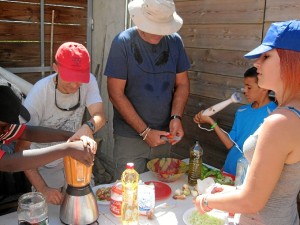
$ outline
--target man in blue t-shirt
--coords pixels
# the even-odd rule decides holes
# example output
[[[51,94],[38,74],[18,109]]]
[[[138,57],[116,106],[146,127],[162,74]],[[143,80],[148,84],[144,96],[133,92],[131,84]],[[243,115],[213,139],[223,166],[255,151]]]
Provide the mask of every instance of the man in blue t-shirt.
[[[235,175],[236,173],[237,162],[239,158],[243,156],[243,145],[245,140],[261,125],[263,121],[277,106],[274,102],[270,100],[269,95],[270,91],[259,87],[258,82],[257,72],[255,66],[247,70],[244,75],[244,92],[245,96],[250,104],[245,105],[240,107],[235,114],[235,118],[232,129],[229,133],[229,135],[217,125],[217,124],[211,117],[202,115],[202,111],[195,115],[194,120],[195,123],[206,123],[211,125],[214,129],[219,138],[223,143],[229,151],[228,155],[227,155],[223,169],[226,172]]]
[[[112,43],[104,74],[108,77],[107,85],[110,99],[114,107],[113,127],[114,131],[114,147],[113,158],[115,166],[115,179],[120,179],[121,174],[125,167],[127,162],[131,161],[135,163],[136,170],[140,173],[145,172],[146,162],[150,159],[161,157],[169,157],[171,145],[160,137],[170,135],[178,136],[179,140],[173,141],[172,144],[176,144],[184,135],[181,120],[189,92],[189,82],[187,74],[190,64],[180,36],[176,32],[182,27],[182,19],[176,14],[174,2],[163,0],[159,1],[139,0],[129,2],[128,9],[131,17],[136,26],[123,31],[115,37]]]

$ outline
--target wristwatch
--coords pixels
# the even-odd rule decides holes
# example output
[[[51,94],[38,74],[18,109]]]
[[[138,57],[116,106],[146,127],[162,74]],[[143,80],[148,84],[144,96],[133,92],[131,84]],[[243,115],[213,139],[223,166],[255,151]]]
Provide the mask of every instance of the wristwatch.
[[[92,131],[94,134],[95,128],[94,124],[90,121],[86,121],[85,123]]]
[[[172,115],[170,118],[170,120],[177,119],[179,119],[181,122],[182,118],[182,117],[178,115]]]

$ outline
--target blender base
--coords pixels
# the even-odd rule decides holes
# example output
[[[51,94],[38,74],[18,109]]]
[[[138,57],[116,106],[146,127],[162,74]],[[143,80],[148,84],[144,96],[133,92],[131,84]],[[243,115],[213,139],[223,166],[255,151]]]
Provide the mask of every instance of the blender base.
[[[83,187],[75,187],[68,185],[66,192],[65,197],[62,204],[60,208],[60,219],[62,223],[66,224],[79,225],[83,225],[98,224],[97,220],[99,216],[98,205],[94,194],[89,184]]]

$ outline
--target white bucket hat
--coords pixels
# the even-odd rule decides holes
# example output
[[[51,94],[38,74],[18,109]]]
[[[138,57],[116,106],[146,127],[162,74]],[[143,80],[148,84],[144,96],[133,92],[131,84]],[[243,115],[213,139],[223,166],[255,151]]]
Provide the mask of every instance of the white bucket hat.
[[[169,35],[176,32],[182,27],[183,21],[181,17],[176,13],[175,9],[175,5],[173,0],[133,0],[128,4],[128,8],[131,18],[136,26],[141,30],[148,33],[159,35]]]

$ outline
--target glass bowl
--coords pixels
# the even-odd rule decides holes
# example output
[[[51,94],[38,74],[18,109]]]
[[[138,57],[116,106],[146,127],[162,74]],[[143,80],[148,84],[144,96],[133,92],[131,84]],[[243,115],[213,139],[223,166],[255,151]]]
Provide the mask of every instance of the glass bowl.
[[[150,160],[147,164],[147,168],[156,176],[158,180],[165,182],[172,182],[177,180],[184,174],[185,174],[188,169],[188,165],[183,161],[179,159],[173,158],[157,158]]]

